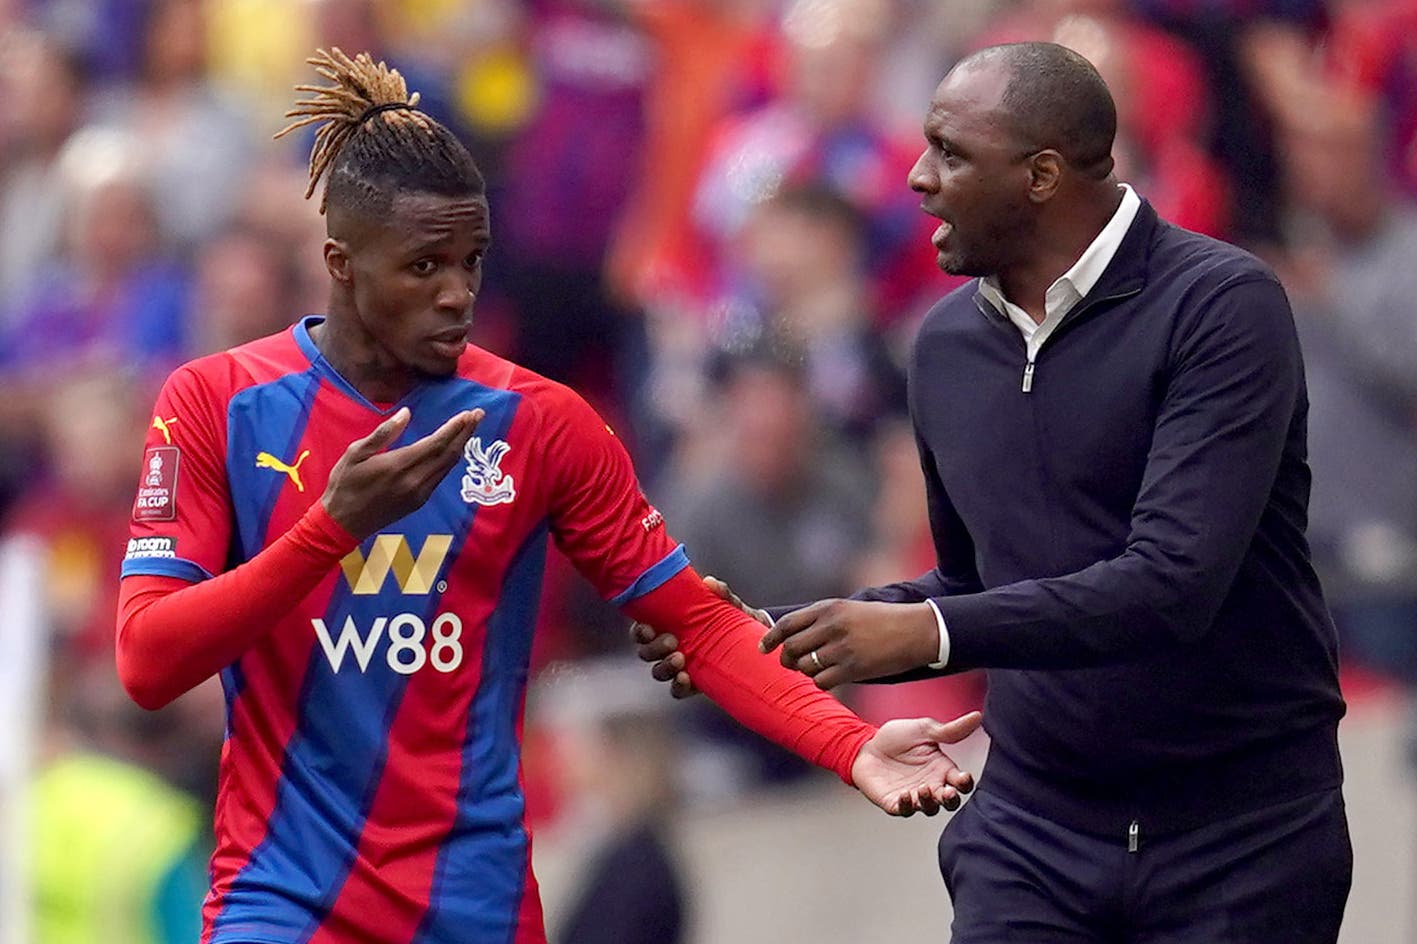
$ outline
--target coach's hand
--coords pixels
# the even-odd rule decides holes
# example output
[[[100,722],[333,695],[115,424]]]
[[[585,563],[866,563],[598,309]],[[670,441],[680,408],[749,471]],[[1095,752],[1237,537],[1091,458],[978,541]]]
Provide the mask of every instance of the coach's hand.
[[[384,451],[406,428],[412,415],[406,406],[375,428],[370,434],[351,443],[333,468],[321,500],[329,515],[352,535],[361,540],[421,507],[463,454],[463,450],[485,413],[481,409],[459,412],[426,437],[396,449]]]
[[[677,638],[669,633],[661,633],[647,624],[634,621],[630,628],[631,640],[636,643],[639,659],[652,664],[651,674],[655,680],[670,683],[672,697],[678,699],[687,698],[699,693],[685,669],[685,658],[678,648]],[[703,583],[720,597],[766,626],[772,626],[772,620],[764,610],[749,606],[723,581],[711,576],[704,576]]]
[[[943,749],[945,745],[957,743],[970,735],[980,726],[980,712],[971,712],[945,724],[930,718],[893,720],[882,726],[874,737],[863,746],[852,766],[852,780],[860,791],[888,814],[908,817],[918,811],[932,817],[941,808],[952,811],[961,804],[961,795],[972,791],[974,781],[970,773],[959,768]]]
[[[837,599],[821,601],[788,614],[774,624],[759,643],[763,653],[781,647],[780,663],[808,675],[824,690],[845,683],[893,675],[936,662],[939,648],[939,628],[933,611],[928,603],[904,604]]]

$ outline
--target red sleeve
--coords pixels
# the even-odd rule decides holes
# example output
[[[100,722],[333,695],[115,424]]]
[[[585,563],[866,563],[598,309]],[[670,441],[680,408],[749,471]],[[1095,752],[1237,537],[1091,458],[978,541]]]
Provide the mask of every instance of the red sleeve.
[[[756,646],[764,627],[711,592],[692,569],[684,569],[664,584],[627,605],[624,610],[635,619],[658,627],[674,627],[680,638],[687,669],[697,687],[730,713],[738,722],[812,762],[836,772],[847,784],[852,784],[851,769],[861,748],[877,730],[802,675],[784,668],[775,656],[762,654]]]
[[[640,489],[628,453],[610,428],[583,399],[567,388],[558,386],[542,407],[546,410],[546,457],[550,478],[550,529],[558,547],[604,598],[620,608],[656,587],[689,564],[681,549],[665,532],[662,515],[652,507]]]
[[[225,468],[226,402],[204,379],[200,361],[178,369],[168,379],[159,394],[147,432],[131,520],[131,537],[122,568],[123,577],[140,574],[181,578],[195,583],[224,569],[232,530],[231,503]]]
[[[317,501],[293,528],[248,561],[213,578],[194,584],[173,575],[139,575],[126,577],[121,583],[117,633],[117,663],[119,676],[131,697],[146,709],[159,708],[237,660],[248,649],[261,639],[289,609],[290,601],[302,599],[328,577],[340,559],[359,543],[331,518]]]

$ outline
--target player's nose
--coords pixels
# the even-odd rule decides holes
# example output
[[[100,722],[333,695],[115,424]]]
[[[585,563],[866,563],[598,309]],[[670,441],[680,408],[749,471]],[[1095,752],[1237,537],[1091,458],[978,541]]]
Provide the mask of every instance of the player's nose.
[[[477,288],[476,279],[460,274],[455,274],[440,285],[435,303],[440,310],[462,313],[470,308],[476,296]]]

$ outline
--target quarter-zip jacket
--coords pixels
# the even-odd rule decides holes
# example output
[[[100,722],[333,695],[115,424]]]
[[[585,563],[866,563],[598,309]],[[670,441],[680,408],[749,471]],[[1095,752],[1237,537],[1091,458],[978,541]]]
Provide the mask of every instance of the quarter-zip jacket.
[[[968,283],[930,310],[917,337],[910,373],[911,410],[926,479],[937,568],[919,579],[863,592],[861,598],[904,602],[934,599],[951,636],[948,671],[989,668],[985,723],[993,744],[981,787],[1066,825],[1129,843],[1340,784],[1336,731],[1344,706],[1337,680],[1336,638],[1304,538],[1310,478],[1305,459],[1306,398],[1300,354],[1288,301],[1271,271],[1247,252],[1165,223],[1145,202],[1102,278],[1040,348],[1030,368],[1020,333]]]

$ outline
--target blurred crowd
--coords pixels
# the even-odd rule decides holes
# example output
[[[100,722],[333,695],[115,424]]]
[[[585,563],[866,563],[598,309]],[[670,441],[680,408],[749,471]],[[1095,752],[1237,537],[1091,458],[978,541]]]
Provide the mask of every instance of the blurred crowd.
[[[1086,54],[1119,101],[1118,173],[1173,222],[1250,247],[1279,271],[1296,309],[1307,358],[1314,493],[1310,533],[1338,622],[1352,686],[1417,679],[1417,82],[1417,0],[0,0],[0,521],[41,550],[38,602],[47,665],[33,827],[66,854],[35,858],[37,889],[65,888],[118,853],[141,865],[115,877],[152,904],[141,941],[191,940],[183,891],[201,886],[204,827],[222,731],[221,693],[202,690],[153,716],[125,702],[111,668],[117,577],[150,402],[169,369],[182,361],[279,330],[324,306],[323,221],[304,195],[309,140],[272,142],[316,45],[370,51],[401,70],[425,109],[461,134],[489,178],[495,240],[477,313],[476,342],[583,391],[630,443],[646,489],[696,563],[757,605],[803,602],[921,573],[933,563],[914,440],[904,413],[904,360],[915,325],[932,302],[959,282],[935,269],[928,221],[906,184],[931,88],[963,52],[998,41],[1052,39]],[[708,706],[693,704],[667,712],[692,802],[718,802],[804,772],[792,758],[738,733]],[[549,569],[534,669],[630,651],[622,621],[559,559]],[[906,686],[857,688],[844,696],[866,717],[958,713],[982,702],[982,679],[967,677]],[[532,718],[526,751],[534,814],[552,821],[580,788],[558,782],[554,724]],[[155,823],[139,841],[72,820],[67,804],[98,791]],[[49,899],[37,911],[34,941],[120,940],[80,928],[85,902]],[[607,730],[629,744],[654,736],[621,711]]]

